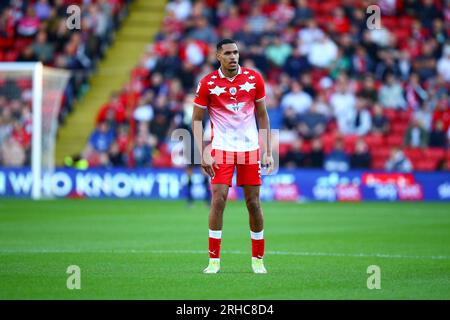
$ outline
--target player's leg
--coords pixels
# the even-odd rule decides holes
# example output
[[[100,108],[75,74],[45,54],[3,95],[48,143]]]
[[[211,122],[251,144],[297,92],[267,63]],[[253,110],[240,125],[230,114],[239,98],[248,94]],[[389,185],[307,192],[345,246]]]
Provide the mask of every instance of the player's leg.
[[[220,252],[223,221],[223,215],[225,207],[229,189],[231,185],[234,172],[234,164],[218,163],[219,169],[214,169],[215,175],[211,182],[212,195],[210,212],[209,217],[209,266],[203,271],[206,273],[215,273],[219,272],[220,266]]]
[[[262,184],[259,157],[259,153],[257,150],[256,153],[252,152],[247,152],[245,155],[245,159],[244,164],[237,165],[237,185],[243,187],[246,204],[249,214],[249,219],[252,248],[252,268],[255,273],[266,273],[263,262],[265,242],[263,234],[264,230],[264,224],[263,213],[260,202],[260,185]]]
[[[203,182],[205,190],[205,195],[204,199],[207,205],[210,206],[211,204],[211,191],[209,179],[207,175],[205,174],[203,174]]]
[[[203,271],[206,273],[215,273],[219,272],[220,268],[220,255],[221,241],[223,222],[223,215],[225,207],[229,189],[229,185],[225,184],[212,184],[212,199],[210,212],[209,217],[209,263],[208,267]]]
[[[264,234],[264,222],[263,213],[260,202],[260,186],[246,185],[242,188],[244,188],[244,193],[246,205],[249,213],[249,218],[250,230],[252,246],[252,268],[255,273],[267,273],[263,263],[263,259],[265,246]]]

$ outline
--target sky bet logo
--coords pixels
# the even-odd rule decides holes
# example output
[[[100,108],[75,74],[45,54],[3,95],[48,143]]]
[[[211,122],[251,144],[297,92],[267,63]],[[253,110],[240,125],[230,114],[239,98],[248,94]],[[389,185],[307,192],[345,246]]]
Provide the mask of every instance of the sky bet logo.
[[[226,104],[226,108],[230,110],[231,111],[237,112],[244,107],[245,103],[246,102],[239,102],[241,103],[236,103]]]

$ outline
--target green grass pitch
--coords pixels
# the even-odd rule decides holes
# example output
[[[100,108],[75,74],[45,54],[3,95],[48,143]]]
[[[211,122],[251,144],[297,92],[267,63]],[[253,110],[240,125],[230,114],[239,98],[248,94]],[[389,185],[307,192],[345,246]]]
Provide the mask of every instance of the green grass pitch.
[[[207,263],[207,222],[208,208],[200,202],[188,209],[184,202],[96,200],[62,200],[54,201],[0,200],[0,299],[450,299],[450,205],[434,203],[264,203],[266,248],[265,263],[269,273],[265,275],[256,275],[251,272],[250,259],[251,246],[247,214],[243,202],[229,202],[225,210],[221,260],[221,274],[205,275],[201,272]],[[78,265],[81,271],[81,290],[69,290],[66,286],[68,265]],[[368,290],[367,285],[369,265],[378,265],[381,271],[381,289]]]

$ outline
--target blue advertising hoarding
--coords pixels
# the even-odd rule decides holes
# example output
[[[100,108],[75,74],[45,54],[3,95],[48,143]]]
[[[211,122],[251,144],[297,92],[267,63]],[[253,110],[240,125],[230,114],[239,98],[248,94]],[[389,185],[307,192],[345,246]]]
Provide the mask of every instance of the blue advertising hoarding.
[[[276,175],[263,177],[263,185],[261,189],[261,200],[290,201],[450,201],[450,172],[439,172],[391,173],[371,171],[351,171],[343,173],[331,172],[320,170],[285,170],[281,169]],[[58,169],[51,175],[44,178],[44,193],[57,198],[75,197],[84,198],[132,198],[172,200],[185,198],[187,194],[187,177],[182,169],[145,169],[139,170],[117,169],[91,169],[82,171],[71,169]],[[30,169],[24,168],[16,169],[0,168],[0,197],[30,198],[32,185],[32,177]],[[197,199],[201,199],[205,194],[204,176],[198,171],[194,171],[192,195]],[[232,187],[229,194],[229,199],[242,199],[243,194],[241,188]]]

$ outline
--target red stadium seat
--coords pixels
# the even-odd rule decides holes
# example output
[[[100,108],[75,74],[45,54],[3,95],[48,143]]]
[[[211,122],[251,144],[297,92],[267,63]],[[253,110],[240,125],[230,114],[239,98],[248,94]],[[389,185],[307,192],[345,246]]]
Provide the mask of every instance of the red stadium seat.
[[[385,168],[385,164],[387,159],[383,159],[379,158],[381,159],[374,159],[372,162],[372,169],[381,170]]]
[[[386,109],[385,109],[383,113],[384,113],[384,115],[388,118],[389,122],[390,122],[394,121],[397,116],[397,111],[393,109],[388,108]]]
[[[412,161],[414,170],[423,171],[432,171],[436,170],[437,162],[435,161],[420,160],[418,161]]]
[[[344,136],[344,149],[347,153],[352,154],[354,151],[356,142],[359,138],[359,136],[353,135],[346,135],[348,136]]]
[[[424,161],[424,153],[422,149],[418,148],[405,148],[404,151],[405,155],[412,161],[414,162],[417,161]]]
[[[366,143],[371,151],[377,148],[382,145],[384,141],[384,137],[382,134],[374,133],[366,136],[364,139]]]
[[[399,111],[397,114],[397,119],[404,122],[409,122],[411,118],[412,114],[412,111],[410,110],[406,110],[408,111]]]
[[[429,159],[432,161],[439,161],[445,158],[445,150],[442,148],[427,148],[423,150],[425,159]]]
[[[384,146],[380,146],[380,147],[373,150],[371,152],[374,159],[375,160],[382,160],[384,161],[389,158],[391,151],[392,150],[388,147]]]
[[[401,146],[403,143],[403,136],[397,135],[390,135],[386,137],[386,142],[388,146],[392,147],[397,146]]]
[[[279,154],[280,158],[281,158],[285,157],[287,153],[291,150],[292,147],[291,144],[287,143],[280,143],[279,146]]]
[[[393,135],[397,135],[404,136],[405,133],[408,128],[409,124],[410,123],[399,120],[401,121],[396,120],[391,124],[390,131],[391,131]]]

